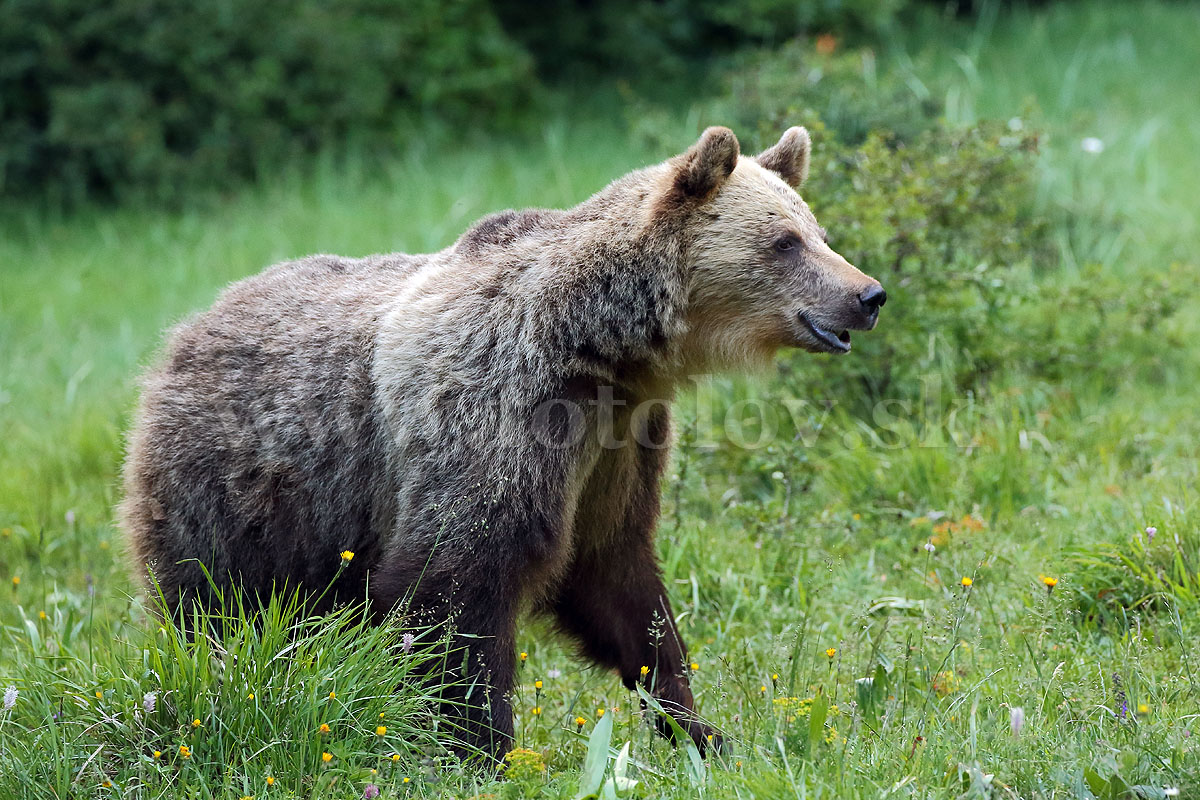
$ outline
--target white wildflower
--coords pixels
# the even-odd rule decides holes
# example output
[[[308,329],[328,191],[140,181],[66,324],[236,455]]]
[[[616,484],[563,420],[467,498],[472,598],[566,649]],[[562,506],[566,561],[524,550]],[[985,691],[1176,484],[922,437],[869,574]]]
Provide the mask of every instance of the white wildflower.
[[[561,677],[562,672],[558,669],[549,669],[546,674],[548,678],[552,679],[556,679]]]
[[[930,541],[923,545],[924,549],[929,553],[934,553],[937,547]]]
[[[9,686],[5,691],[3,697],[3,707],[5,711],[9,711],[14,707],[20,692],[13,686]]]
[[[1105,148],[1105,144],[1101,139],[1094,137],[1087,137],[1081,140],[1080,146],[1083,151],[1090,154],[1100,154]]]
[[[65,514],[65,520],[68,525],[74,525],[76,520],[76,516],[74,510],[68,510]]]
[[[1015,706],[1010,708],[1010,726],[1013,736],[1018,736],[1023,728],[1025,720],[1025,715],[1022,707]]]
[[[1015,132],[1021,131],[1024,128],[1023,121],[1020,117],[1012,117],[1007,124],[1009,130]]]
[[[411,633],[405,633],[402,637],[401,648],[403,653],[407,653],[411,652],[416,637]]]
[[[144,694],[142,704],[147,715],[152,714],[155,710],[156,707],[157,693],[153,691]]]

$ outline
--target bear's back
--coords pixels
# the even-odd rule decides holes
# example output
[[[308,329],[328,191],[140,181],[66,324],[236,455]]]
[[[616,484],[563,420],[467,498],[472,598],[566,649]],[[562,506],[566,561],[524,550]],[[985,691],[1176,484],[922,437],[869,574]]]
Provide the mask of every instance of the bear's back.
[[[220,586],[233,574],[245,588],[265,593],[283,581],[311,588],[326,585],[337,571],[339,551],[348,549],[364,555],[357,564],[369,564],[381,533],[394,521],[394,498],[383,467],[388,453],[370,374],[379,319],[412,272],[429,257],[394,254],[355,260],[323,255],[279,264],[227,288],[210,309],[178,326],[171,334],[163,361],[147,375],[127,458],[121,519],[139,565],[150,564],[165,591],[190,594],[205,587],[201,562]],[[357,584],[352,574],[343,576],[348,587]]]

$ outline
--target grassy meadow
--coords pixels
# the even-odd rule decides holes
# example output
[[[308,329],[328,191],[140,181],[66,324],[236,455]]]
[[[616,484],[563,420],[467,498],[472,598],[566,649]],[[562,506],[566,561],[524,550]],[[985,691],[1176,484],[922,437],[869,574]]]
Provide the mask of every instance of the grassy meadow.
[[[231,619],[221,641],[191,642],[151,620],[130,579],[113,519],[122,447],[139,373],[154,356],[163,328],[210,303],[221,286],[282,259],[318,252],[428,251],[446,246],[476,217],[505,207],[573,205],[624,172],[683,150],[710,119],[704,104],[664,110],[655,137],[631,135],[628,121],[596,113],[551,116],[536,136],[489,141],[435,129],[413,135],[387,164],[331,157],[196,209],[87,208],[65,217],[7,207],[0,232],[0,692],[13,687],[0,706],[0,797],[366,797],[373,785],[386,797],[760,797],[1099,798],[1200,796],[1200,505],[1197,501],[1200,241],[1195,175],[1200,175],[1200,7],[1181,3],[1086,3],[986,14],[971,23],[932,22],[901,31],[869,67],[920,94],[936,94],[951,125],[989,119],[1042,132],[1030,203],[1051,224],[1049,252],[1033,261],[1019,315],[1036,323],[1019,348],[1065,354],[1035,374],[1015,364],[962,394],[925,393],[908,415],[864,413],[851,402],[824,407],[789,404],[772,375],[724,379],[683,394],[676,410],[680,443],[664,491],[659,547],[681,630],[691,650],[698,711],[729,734],[729,750],[701,764],[654,736],[633,696],[611,674],[585,667],[549,628],[524,624],[516,754],[506,780],[439,762],[413,661],[392,631],[360,629],[347,620],[299,621],[282,600],[259,626]],[[851,359],[883,359],[891,302],[875,332],[857,337]],[[1072,359],[1072,332],[1098,323],[1104,346]],[[765,422],[742,417],[764,407],[779,420],[760,447],[737,447],[730,439],[756,440]],[[781,357],[781,377],[807,357]]]

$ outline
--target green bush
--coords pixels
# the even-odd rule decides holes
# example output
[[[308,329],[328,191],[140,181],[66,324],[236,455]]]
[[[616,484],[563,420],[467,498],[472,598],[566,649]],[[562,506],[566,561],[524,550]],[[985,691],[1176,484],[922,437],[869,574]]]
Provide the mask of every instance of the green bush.
[[[933,126],[943,109],[929,88],[919,81],[903,81],[897,69],[878,71],[875,54],[870,48],[844,48],[840,38],[829,36],[814,42],[796,38],[778,47],[748,49],[736,57],[724,81],[725,94],[724,113],[738,130],[758,130],[763,135],[752,144],[768,146],[771,137],[800,117],[815,114],[843,143],[860,145],[872,131],[885,131],[898,140],[908,140]]]
[[[103,195],[137,189],[159,197],[173,197],[197,183],[216,183],[279,164],[285,157],[352,138],[381,144],[395,136],[406,120],[433,115],[449,121],[503,117],[527,100],[533,70],[529,57],[505,35],[486,0],[391,2],[384,0],[299,0],[228,0],[193,4],[156,0],[116,0],[101,5],[83,0],[3,0],[0,13],[0,193],[12,195],[47,189],[64,196]]]
[[[705,0],[666,0],[650,3],[627,0],[590,4],[575,0],[558,0],[548,3],[529,3],[518,0],[496,0],[495,7],[507,30],[527,46],[545,75],[554,76],[584,69],[644,78],[648,71],[657,79],[679,76],[695,70],[697,63],[747,44],[776,44],[801,34],[835,31],[853,34],[878,34],[890,26],[907,0]]]

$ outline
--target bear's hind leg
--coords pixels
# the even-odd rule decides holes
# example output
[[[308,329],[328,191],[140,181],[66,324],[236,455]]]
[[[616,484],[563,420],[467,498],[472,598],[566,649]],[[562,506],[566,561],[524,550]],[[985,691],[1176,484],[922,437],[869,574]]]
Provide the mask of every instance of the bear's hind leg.
[[[393,562],[377,569],[372,583],[372,603],[377,613],[400,605],[414,626],[429,630],[421,638],[429,642],[444,634],[449,644],[428,666],[430,686],[440,700],[439,716],[454,742],[451,749],[467,761],[482,756],[498,764],[511,747],[514,736],[512,709],[508,697],[513,687],[516,668],[515,635],[519,595],[518,572],[512,563],[497,564],[444,551],[429,558],[427,564],[406,560]]]

